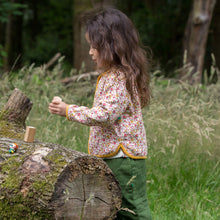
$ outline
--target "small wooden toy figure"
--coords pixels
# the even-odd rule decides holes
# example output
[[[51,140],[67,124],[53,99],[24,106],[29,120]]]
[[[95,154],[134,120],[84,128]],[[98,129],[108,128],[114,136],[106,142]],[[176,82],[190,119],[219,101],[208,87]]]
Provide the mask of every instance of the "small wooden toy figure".
[[[9,146],[10,150],[9,148],[9,153],[13,154],[14,153],[15,153],[18,148],[18,145],[15,143],[11,144]]]

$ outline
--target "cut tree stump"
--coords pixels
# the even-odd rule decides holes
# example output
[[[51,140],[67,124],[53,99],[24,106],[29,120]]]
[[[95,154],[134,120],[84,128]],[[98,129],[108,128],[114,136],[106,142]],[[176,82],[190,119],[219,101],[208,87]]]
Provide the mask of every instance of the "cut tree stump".
[[[71,150],[60,145],[49,143],[44,143],[36,140],[32,143],[23,142],[24,134],[16,136],[17,131],[12,129],[8,132],[11,127],[10,122],[4,123],[0,122],[1,130],[7,129],[7,133],[0,132],[0,219],[50,219],[89,220],[114,219],[115,216],[121,205],[121,194],[119,185],[112,172],[105,162],[101,159],[81,152]],[[13,154],[9,154],[9,144],[17,143],[19,149]],[[14,133],[16,139],[12,138]],[[7,134],[10,134],[8,138]]]
[[[25,121],[28,115],[31,110],[33,104],[27,96],[22,93],[19,89],[15,88],[12,94],[8,100],[4,108],[6,119],[7,117],[8,121],[12,121],[16,123],[17,124],[22,124],[24,127],[25,125]]]

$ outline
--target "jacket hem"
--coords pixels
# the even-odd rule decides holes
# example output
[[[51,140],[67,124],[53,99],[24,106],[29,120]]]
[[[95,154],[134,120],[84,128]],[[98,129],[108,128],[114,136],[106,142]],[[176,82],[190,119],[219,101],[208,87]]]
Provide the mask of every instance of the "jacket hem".
[[[99,155],[91,154],[89,149],[88,147],[88,151],[89,155],[98,157],[103,158],[111,157],[116,155],[121,148],[125,154],[129,157],[133,159],[145,159],[148,157],[146,156],[135,156],[128,153],[124,147],[123,144],[119,144],[119,145],[116,150],[116,151],[110,154],[104,155]]]

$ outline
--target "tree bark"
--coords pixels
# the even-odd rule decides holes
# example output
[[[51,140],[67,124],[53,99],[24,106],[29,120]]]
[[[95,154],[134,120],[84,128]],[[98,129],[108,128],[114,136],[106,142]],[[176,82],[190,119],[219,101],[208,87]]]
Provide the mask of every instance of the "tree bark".
[[[14,14],[12,21],[12,28],[13,32],[11,38],[12,36],[12,44],[11,53],[11,57],[9,57],[9,63],[10,69],[17,69],[22,67],[22,63],[23,45],[23,33],[22,35],[23,29],[23,17],[22,15],[16,16]],[[23,4],[24,4],[23,0],[16,0],[16,3]],[[20,9],[20,10],[24,11],[21,9]]]
[[[0,24],[0,34],[1,32],[0,37],[0,45],[4,45],[4,42],[5,38],[4,40],[5,32],[4,34],[5,30],[5,23],[4,25],[1,21]]]
[[[8,100],[8,101],[4,107],[5,116],[7,120],[15,122],[16,124],[20,124],[24,126],[25,128],[25,121],[28,115],[31,110],[33,104],[27,96],[22,93],[19,89],[15,88],[12,94]]]
[[[121,202],[119,185],[106,163],[100,158],[90,156],[84,153],[73,151],[62,146],[53,144],[43,143],[36,141],[32,144],[13,139],[4,138],[0,138],[0,209],[1,217],[8,219],[10,218],[19,219],[35,219],[71,219],[78,220],[82,219],[86,220],[99,219],[113,219],[117,211],[120,207]],[[15,154],[9,154],[8,150],[8,146],[16,141],[19,147]]]
[[[0,218],[5,219],[65,219],[74,220],[113,219],[120,208],[121,200],[120,187],[112,172],[105,162],[101,159],[84,153],[71,150],[59,145],[37,141],[30,143],[23,141],[24,137],[24,129],[19,130],[15,129],[16,123],[24,122],[32,106],[32,102],[17,89],[15,89],[8,101],[4,109],[3,114],[7,111],[7,116],[2,121],[2,114],[0,111],[0,211]],[[18,144],[18,148],[12,155],[9,151],[9,146],[14,143]]]
[[[191,64],[193,68],[190,74],[190,81],[192,84],[201,82],[205,51],[209,28],[212,17],[213,11],[216,1],[217,0],[194,0],[193,3],[192,9],[189,16],[185,31],[184,40],[184,49],[187,53],[187,63]]]
[[[4,71],[7,72],[11,69],[20,67],[22,62],[22,60],[21,56],[23,51],[22,38],[22,30],[23,20],[23,16],[16,16],[11,13],[13,12],[9,12],[8,19],[8,21],[6,25],[5,36],[5,42],[4,49],[7,55],[4,59],[3,66]],[[23,3],[23,0],[10,0],[11,5],[18,3],[21,4]]]
[[[12,13],[9,13],[8,17],[8,21],[6,26],[5,37],[5,51],[7,55],[8,56],[4,57],[4,61],[3,66],[4,71],[7,72],[9,69],[9,61],[11,56],[12,44],[12,25],[13,21],[12,16],[13,18]],[[9,2],[14,3],[15,0],[12,0]]]
[[[95,67],[88,53],[89,49],[89,46],[85,38],[85,28],[82,24],[80,20],[83,13],[87,11],[92,9],[92,5],[90,0],[75,0],[74,3],[74,7],[73,26],[73,40],[74,44],[73,59],[74,68],[78,69],[76,70],[80,70],[82,69],[83,63],[86,68],[86,71],[90,71],[94,70]]]
[[[219,42],[220,36],[220,1],[217,1],[216,4],[215,11],[214,9],[213,24],[213,35],[212,42],[213,40],[212,46],[213,52],[215,56],[216,61],[216,65],[220,70],[220,46]]]
[[[83,14],[84,13],[92,9],[99,8],[111,7],[114,6],[114,0],[95,0],[97,1],[89,0],[75,0],[74,3],[74,12],[73,25],[73,29],[74,37],[73,35],[74,49],[74,59],[73,64],[74,62],[74,67],[78,70],[82,70],[82,66],[84,68],[83,71],[94,71],[95,67],[94,63],[89,55],[89,46],[85,38],[85,28],[80,21]]]

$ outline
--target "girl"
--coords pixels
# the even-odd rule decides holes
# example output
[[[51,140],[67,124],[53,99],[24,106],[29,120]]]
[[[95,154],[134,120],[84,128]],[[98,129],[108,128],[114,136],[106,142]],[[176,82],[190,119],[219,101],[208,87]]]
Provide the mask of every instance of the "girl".
[[[132,23],[128,17],[117,9],[107,9],[94,13],[86,22],[86,38],[90,46],[89,54],[97,65],[98,70],[103,72],[98,78],[94,100],[94,104],[92,108],[74,105],[68,105],[55,97],[49,105],[49,112],[62,116],[66,116],[68,120],[91,126],[90,133],[88,150],[89,154],[103,158],[112,170],[122,189],[122,208],[117,215],[117,219],[133,219],[142,220],[151,219],[146,196],[146,168],[145,159],[147,156],[147,144],[144,124],[142,118],[141,108],[147,105],[150,99],[149,82],[149,77],[147,69],[147,63],[145,51],[140,47],[138,35]]]

